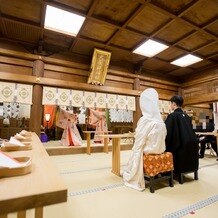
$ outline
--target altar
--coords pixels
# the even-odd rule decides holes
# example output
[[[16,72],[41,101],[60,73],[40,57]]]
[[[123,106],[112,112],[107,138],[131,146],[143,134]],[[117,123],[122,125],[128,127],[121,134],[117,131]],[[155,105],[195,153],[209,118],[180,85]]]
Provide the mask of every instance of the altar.
[[[13,157],[30,157],[32,161],[32,169],[30,174],[19,176],[12,177],[0,178],[0,218],[6,218],[9,213],[17,212],[17,217],[22,218],[26,218],[26,210],[30,209],[35,208],[35,218],[43,218],[43,207],[49,205],[55,204],[67,201],[67,189],[62,179],[55,168],[48,155],[44,147],[35,133],[32,133],[32,150],[22,151],[7,152],[7,154]]]

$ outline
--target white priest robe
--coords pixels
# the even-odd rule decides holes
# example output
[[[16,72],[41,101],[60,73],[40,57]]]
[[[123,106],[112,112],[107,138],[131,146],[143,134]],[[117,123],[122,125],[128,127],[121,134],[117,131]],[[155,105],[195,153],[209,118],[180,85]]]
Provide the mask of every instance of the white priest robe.
[[[162,154],[165,150],[165,146],[166,128],[161,116],[159,109],[158,102],[158,94],[154,88],[150,88],[143,91],[140,97],[140,107],[143,116],[139,119],[135,133],[135,140],[131,155],[128,163],[126,168],[123,173],[123,178],[125,186],[141,191],[145,190],[145,185],[143,169],[143,154]]]

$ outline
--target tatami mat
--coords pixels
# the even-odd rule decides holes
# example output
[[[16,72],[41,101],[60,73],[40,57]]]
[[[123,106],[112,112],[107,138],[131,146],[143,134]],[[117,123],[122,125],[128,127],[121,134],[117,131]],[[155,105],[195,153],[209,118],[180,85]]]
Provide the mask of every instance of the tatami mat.
[[[217,183],[218,179],[218,162],[215,157],[207,155],[204,159],[200,159],[199,180],[195,181],[192,174],[187,175],[185,182],[182,186],[176,180],[173,189],[166,184],[158,187],[153,195],[147,187],[145,191],[141,192],[128,188],[123,185],[122,178],[111,173],[111,153],[107,154],[103,153],[95,153],[90,155],[85,154],[54,156],[50,157],[68,188],[68,201],[65,203],[44,207],[44,217],[47,218],[137,218],[186,217],[213,218],[217,217],[218,204],[217,200],[213,201],[207,199],[218,195],[218,187]],[[121,151],[121,162],[122,168],[126,165],[131,151]],[[33,217],[33,212],[28,210],[28,217]]]
[[[198,205],[201,200],[205,201],[210,197],[218,194],[218,175],[217,171],[218,163],[215,157],[208,156],[200,160],[199,180],[194,182],[192,173],[186,176],[185,183],[181,186],[177,181],[172,189],[166,185],[158,187],[155,193],[151,194],[148,188],[143,192],[136,191],[123,186],[122,178],[118,177],[111,173],[111,153],[107,154],[103,153],[89,155],[83,154],[78,155],[56,156],[50,157],[53,161],[65,182],[68,188],[68,203],[46,207],[45,212],[46,217],[59,218],[59,217],[70,218],[110,218],[114,217],[119,218],[138,218],[147,217],[151,218],[167,216],[174,213],[178,216],[171,217],[180,217],[175,212],[182,210],[183,212],[187,210],[187,207],[197,203],[198,209],[195,211],[190,211],[186,217],[192,216],[197,217],[209,217],[213,218],[217,217],[217,202],[210,203],[205,208]],[[128,160],[131,151],[121,151],[121,165],[124,167]]]

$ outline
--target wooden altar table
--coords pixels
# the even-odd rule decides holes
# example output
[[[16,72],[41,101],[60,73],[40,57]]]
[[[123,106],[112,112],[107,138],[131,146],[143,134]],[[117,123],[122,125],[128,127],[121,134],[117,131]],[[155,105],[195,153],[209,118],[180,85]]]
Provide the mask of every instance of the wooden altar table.
[[[59,174],[54,166],[47,153],[43,145],[36,134],[32,132],[32,150],[23,151],[7,152],[11,157],[16,157],[26,156],[32,158],[32,171],[30,174],[19,176],[3,178],[0,178],[0,218],[7,218],[7,214],[10,213],[17,212],[17,218],[25,218],[27,209],[35,208],[35,218],[43,218],[43,206],[50,205],[67,201],[67,189]]]
[[[124,134],[114,134],[102,135],[98,135],[99,137],[108,138],[112,138],[112,173],[113,173],[118,176],[120,176],[120,144],[121,138],[133,138],[134,136],[134,134],[132,133],[126,133]]]
[[[110,133],[113,131],[82,131],[86,134],[87,146],[87,151],[86,149],[87,154],[89,154],[90,156],[91,152],[91,133],[101,133],[99,134],[103,133],[101,134]],[[107,153],[108,153],[108,141],[106,137],[104,140],[104,152]]]

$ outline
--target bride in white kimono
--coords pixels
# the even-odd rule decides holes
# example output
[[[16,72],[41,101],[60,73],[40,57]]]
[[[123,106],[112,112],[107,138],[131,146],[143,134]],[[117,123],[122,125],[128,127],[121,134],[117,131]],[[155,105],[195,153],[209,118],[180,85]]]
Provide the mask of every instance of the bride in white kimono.
[[[137,127],[135,131],[135,140],[131,155],[129,161],[125,170],[123,173],[123,178],[125,186],[141,191],[145,190],[145,185],[143,169],[143,154],[162,154],[165,150],[165,146],[166,128],[161,116],[159,109],[158,102],[158,94],[156,90],[152,88],[148,88],[141,93],[140,100],[140,108],[142,112],[142,116],[137,123]]]

